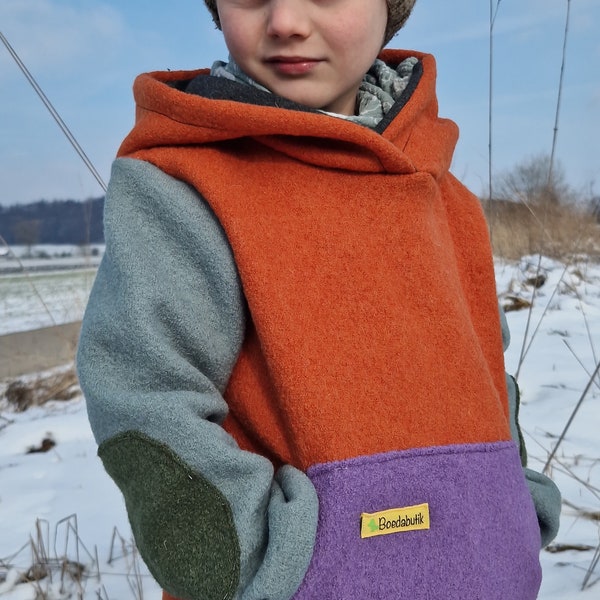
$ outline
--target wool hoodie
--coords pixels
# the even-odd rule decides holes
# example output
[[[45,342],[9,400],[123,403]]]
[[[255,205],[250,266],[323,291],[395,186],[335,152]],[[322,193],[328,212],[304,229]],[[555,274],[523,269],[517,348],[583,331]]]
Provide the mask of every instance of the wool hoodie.
[[[535,599],[540,584],[539,549],[555,535],[560,498],[551,481],[521,467],[514,381],[505,379],[502,335],[487,228],[478,201],[449,172],[458,128],[437,114],[433,57],[414,53],[419,60],[406,91],[374,130],[310,109],[271,94],[199,71],[145,74],[135,80],[136,124],[124,142],[114,166],[106,202],[106,249],[84,317],[77,367],[103,464],[123,492],[136,543],[149,568],[169,597],[193,600],[242,600]],[[388,64],[399,65],[407,53],[387,51],[381,56]]]

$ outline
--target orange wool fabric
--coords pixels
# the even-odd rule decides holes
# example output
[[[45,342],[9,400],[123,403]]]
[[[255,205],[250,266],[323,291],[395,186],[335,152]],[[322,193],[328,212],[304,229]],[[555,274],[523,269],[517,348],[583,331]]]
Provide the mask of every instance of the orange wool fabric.
[[[410,52],[422,61],[423,75],[410,99],[382,134],[328,115],[210,99],[184,93],[165,85],[165,81],[184,79],[201,72],[142,75],[136,82],[137,123],[119,154],[145,160],[195,187],[212,207],[230,242],[242,282],[250,316],[246,338],[225,394],[231,412],[224,425],[242,447],[266,455],[276,464],[289,463],[303,469],[318,463],[401,449],[510,439],[502,346],[489,238],[479,202],[448,171],[458,131],[452,122],[438,118],[435,94],[435,63],[431,56]],[[397,65],[408,53],[387,50],[382,58]]]

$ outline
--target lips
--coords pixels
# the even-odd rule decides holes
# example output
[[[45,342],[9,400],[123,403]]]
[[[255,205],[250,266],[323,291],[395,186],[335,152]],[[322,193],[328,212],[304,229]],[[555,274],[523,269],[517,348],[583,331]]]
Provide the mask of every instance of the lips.
[[[265,62],[277,72],[283,75],[294,76],[303,75],[309,72],[317,66],[322,60],[313,58],[296,56],[275,56],[267,59]]]

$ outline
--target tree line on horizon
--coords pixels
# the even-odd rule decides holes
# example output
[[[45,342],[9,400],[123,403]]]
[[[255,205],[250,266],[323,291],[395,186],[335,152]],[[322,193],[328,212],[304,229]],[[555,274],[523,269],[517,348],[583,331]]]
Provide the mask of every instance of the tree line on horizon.
[[[587,191],[574,189],[568,184],[564,170],[558,160],[553,165],[549,156],[541,154],[521,161],[495,178],[493,200],[481,199],[490,227],[495,255],[511,258],[541,252],[554,257],[583,253],[600,257],[600,196],[593,193],[592,183]],[[83,245],[104,243],[103,226],[104,196],[83,201],[71,200],[42,200],[27,204],[0,207],[0,244],[32,246],[39,244],[60,244]]]
[[[83,201],[71,200],[42,200],[27,204],[19,204],[6,207],[0,206],[0,234],[7,245],[67,244],[80,245],[104,243],[103,222],[104,196]]]

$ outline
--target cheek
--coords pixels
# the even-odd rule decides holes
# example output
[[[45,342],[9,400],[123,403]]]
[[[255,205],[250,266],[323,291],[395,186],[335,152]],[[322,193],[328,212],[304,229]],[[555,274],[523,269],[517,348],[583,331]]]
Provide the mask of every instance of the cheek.
[[[252,29],[249,23],[245,23],[238,18],[232,18],[227,16],[222,18],[222,33],[227,47],[232,55],[243,56],[249,53],[253,46],[253,42]]]
[[[233,55],[239,55],[244,53],[244,44],[242,39],[235,35],[235,31],[229,27],[227,28],[223,27],[222,31],[225,43],[229,52]]]
[[[363,28],[351,30],[345,29],[342,26],[335,38],[337,50],[343,53],[346,62],[357,67],[360,65],[366,66],[365,71],[370,67],[382,48],[384,35],[383,30],[380,37],[376,29]]]
[[[331,33],[335,39],[339,48],[343,47],[354,54],[369,53],[375,52],[373,59],[377,55],[382,47],[387,23],[387,11],[384,15],[370,13],[358,14],[348,19],[339,19],[335,28],[332,28]]]

